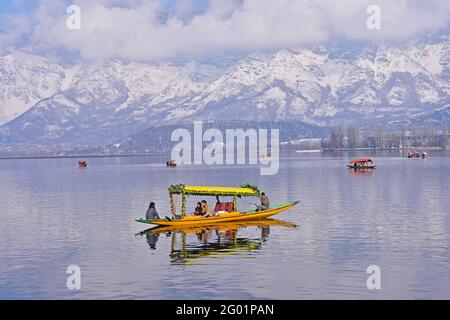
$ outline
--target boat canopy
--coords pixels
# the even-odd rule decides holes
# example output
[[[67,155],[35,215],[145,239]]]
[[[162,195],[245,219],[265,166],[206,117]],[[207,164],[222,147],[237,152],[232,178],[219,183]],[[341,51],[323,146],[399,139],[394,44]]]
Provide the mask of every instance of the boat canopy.
[[[169,192],[172,194],[195,195],[214,196],[239,196],[237,197],[246,196],[259,196],[260,192],[258,188],[254,186],[246,185],[239,187],[231,187],[209,186],[193,186],[177,185],[173,185],[169,187]]]
[[[174,195],[181,195],[181,216],[186,216],[186,196],[192,195],[197,196],[233,196],[233,202],[232,204],[233,210],[237,210],[237,202],[235,198],[245,196],[254,196],[256,197],[260,195],[260,191],[258,187],[247,184],[243,185],[240,187],[228,187],[206,186],[188,186],[181,184],[177,184],[175,185],[171,185],[168,189],[172,214],[176,219],[176,206],[175,202]]]
[[[354,159],[349,162],[351,164],[357,163],[361,163],[372,162],[371,158],[357,158],[359,159]]]

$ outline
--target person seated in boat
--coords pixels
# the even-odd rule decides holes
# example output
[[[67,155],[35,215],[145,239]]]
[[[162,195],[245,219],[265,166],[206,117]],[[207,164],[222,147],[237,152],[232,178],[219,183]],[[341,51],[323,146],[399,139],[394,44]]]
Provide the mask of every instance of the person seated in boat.
[[[197,202],[197,205],[193,213],[193,215],[198,216],[203,215],[203,211],[202,204],[201,202]]]
[[[210,209],[206,201],[204,200],[201,201],[202,209],[202,216],[205,217],[211,217],[215,216],[214,212]]]
[[[268,196],[263,192],[262,192],[260,196],[260,200],[261,204],[257,207],[257,211],[263,211],[269,209],[270,204]]]
[[[148,209],[146,213],[146,218],[147,220],[160,219],[159,215],[155,207],[155,203],[151,201]]]

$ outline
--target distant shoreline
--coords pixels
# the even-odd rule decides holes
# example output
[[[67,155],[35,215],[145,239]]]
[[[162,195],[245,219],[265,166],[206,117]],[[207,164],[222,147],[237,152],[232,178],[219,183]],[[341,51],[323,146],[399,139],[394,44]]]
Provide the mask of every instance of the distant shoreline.
[[[128,154],[106,155],[71,155],[37,156],[0,156],[0,160],[14,160],[37,159],[64,159],[85,158],[87,159],[92,158],[107,158],[130,157],[137,157],[154,156],[158,156],[168,154],[170,153],[151,153],[149,154]]]
[[[155,153],[150,153],[142,154],[144,153],[134,154],[114,154],[104,155],[100,154],[80,155],[54,155],[32,156],[0,156],[0,160],[15,160],[38,159],[63,159],[86,158],[86,159],[93,158],[109,158],[132,157],[138,157],[155,156],[170,155],[170,152],[153,152]],[[424,150],[431,151],[429,150],[443,151],[448,150],[441,147],[419,147],[417,148],[358,148],[322,149],[289,149],[283,150],[287,152],[308,153],[340,152],[359,151],[397,151],[420,150]]]
[[[447,150],[441,147],[409,147],[407,148],[348,148],[328,149],[323,149],[322,153],[323,152],[338,151],[372,151],[370,150],[377,151],[398,151],[419,150]]]

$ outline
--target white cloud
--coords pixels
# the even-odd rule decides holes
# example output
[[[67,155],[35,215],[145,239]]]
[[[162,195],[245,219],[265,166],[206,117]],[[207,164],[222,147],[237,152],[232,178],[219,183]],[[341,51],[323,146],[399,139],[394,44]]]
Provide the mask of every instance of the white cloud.
[[[8,32],[3,32],[0,28],[0,49],[4,49],[9,47],[17,43],[21,43],[26,35],[30,33],[32,29],[27,16],[21,15],[7,15],[0,18],[3,18],[2,25],[3,23],[2,29],[4,28],[8,30]],[[14,30],[13,32],[9,32],[10,29]]]
[[[446,0],[421,1],[417,0],[280,0],[211,0],[207,10],[197,10],[192,0],[178,1],[169,18],[164,18],[166,9],[161,1],[143,0],[125,1],[103,0],[92,1],[82,0],[66,2],[53,0],[41,0],[40,5],[34,15],[36,23],[33,34],[34,45],[52,47],[62,46],[67,49],[78,53],[85,59],[112,58],[124,58],[134,60],[153,60],[200,56],[221,52],[249,51],[292,47],[323,42],[340,35],[350,40],[402,40],[419,33],[432,31],[449,27],[450,2]],[[82,12],[82,30],[66,30],[65,7],[73,3],[80,5]],[[373,3],[381,8],[381,30],[375,31],[366,29],[366,8]]]

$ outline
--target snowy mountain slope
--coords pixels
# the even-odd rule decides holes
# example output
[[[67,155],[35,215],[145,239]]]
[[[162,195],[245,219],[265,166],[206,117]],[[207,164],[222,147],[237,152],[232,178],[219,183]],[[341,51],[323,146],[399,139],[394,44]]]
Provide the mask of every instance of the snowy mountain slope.
[[[213,80],[216,73],[215,68],[191,63],[181,67],[166,65],[127,63],[116,61],[110,61],[99,64],[95,63],[77,67],[78,72],[72,72],[72,77],[69,84],[65,83],[67,89],[59,92],[46,99],[41,100],[30,109],[12,121],[3,126],[0,130],[3,142],[23,143],[29,141],[36,143],[47,143],[52,140],[60,142],[69,141],[76,143],[96,143],[101,144],[112,139],[122,138],[132,133],[157,124],[167,116],[167,110],[202,91]]]
[[[449,105],[450,81],[448,35],[437,40],[398,47],[386,44],[355,50],[321,47],[308,49],[282,50],[272,53],[254,54],[225,65],[194,62],[186,63],[129,63],[115,60],[98,63],[89,63],[65,67],[50,63],[38,57],[27,65],[21,66],[14,65],[7,56],[0,58],[0,70],[10,70],[1,72],[0,83],[11,99],[17,99],[22,103],[19,108],[3,99],[3,114],[10,117],[27,109],[27,102],[37,101],[33,107],[0,128],[0,141],[9,145],[18,143],[39,144],[57,143],[62,144],[107,144],[124,138],[146,128],[196,120],[298,121],[319,126],[354,123],[362,125],[373,122],[410,121],[448,115],[435,110],[445,110]],[[6,74],[15,79],[9,86]],[[10,73],[12,68],[17,68],[16,73]]]
[[[65,69],[57,64],[54,64],[42,57],[35,56],[22,53],[14,53],[0,57],[0,125],[3,124],[21,114],[41,100],[51,96],[61,89],[61,85],[66,77]]]
[[[247,59],[239,63],[231,72],[226,74],[212,84],[199,96],[192,100],[189,108],[197,111],[191,118],[214,119],[218,116],[222,119],[232,119],[237,111],[241,119],[252,120],[287,120],[294,119],[318,125],[328,125],[341,121],[351,122],[366,121],[379,118],[394,119],[405,115],[412,116],[414,112],[433,111],[433,105],[440,106],[448,102],[449,78],[444,75],[445,66],[436,67],[436,61],[442,61],[442,50],[425,48],[428,55],[433,54],[438,56],[419,61],[412,58],[418,51],[385,46],[381,46],[377,48],[365,50],[353,61],[331,58],[326,50],[315,52],[309,50],[281,51],[271,56],[261,57],[257,59]]]

